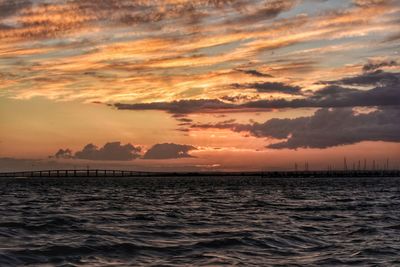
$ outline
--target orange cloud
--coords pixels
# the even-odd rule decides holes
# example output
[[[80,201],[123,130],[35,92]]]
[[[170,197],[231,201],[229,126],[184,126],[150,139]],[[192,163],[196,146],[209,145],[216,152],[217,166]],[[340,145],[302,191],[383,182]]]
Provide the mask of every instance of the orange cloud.
[[[8,10],[0,22],[0,69],[3,93],[9,96],[26,99],[36,96],[42,96],[57,100],[70,100],[112,102],[137,102],[169,101],[185,99],[217,98],[237,93],[231,87],[231,83],[280,82],[316,90],[316,77],[337,79],[351,68],[354,74],[360,67],[365,53],[374,56],[375,52],[360,39],[373,34],[384,39],[388,33],[395,33],[399,22],[394,18],[400,8],[392,1],[353,1],[353,6],[346,9],[340,7],[315,14],[289,14],[301,2],[297,1],[246,1],[193,1],[181,0],[159,1],[118,1],[114,0],[88,1],[71,0],[46,5],[40,1],[34,5],[23,5],[17,8],[3,4],[3,10]],[[259,77],[236,72],[238,68],[250,68],[269,73],[274,77]],[[350,63],[344,58],[332,63],[331,53],[354,50]],[[386,44],[370,41],[375,48],[386,49]],[[357,50],[361,51],[358,62],[354,62]],[[335,40],[338,44],[325,44],[326,40]],[[19,75],[10,75],[11,69]],[[250,98],[256,96],[247,91]]]

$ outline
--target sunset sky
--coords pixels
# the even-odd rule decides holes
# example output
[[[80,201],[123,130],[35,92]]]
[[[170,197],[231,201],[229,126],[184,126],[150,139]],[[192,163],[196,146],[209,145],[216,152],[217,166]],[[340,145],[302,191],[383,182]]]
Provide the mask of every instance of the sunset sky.
[[[212,170],[291,170],[296,162],[301,170],[307,160],[311,169],[342,168],[345,156],[350,166],[366,159],[369,165],[374,159],[381,167],[388,158],[392,168],[400,168],[400,0],[394,0],[106,0],[0,0],[0,171],[57,168],[119,168],[137,170],[207,171]]]

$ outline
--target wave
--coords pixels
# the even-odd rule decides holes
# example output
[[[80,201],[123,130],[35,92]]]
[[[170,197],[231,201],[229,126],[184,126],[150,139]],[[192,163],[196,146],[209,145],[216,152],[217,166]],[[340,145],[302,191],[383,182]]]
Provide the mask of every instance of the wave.
[[[105,266],[110,265],[133,266],[180,266],[225,265],[262,266],[268,265],[283,266],[352,266],[391,266],[400,264],[400,244],[397,239],[400,228],[400,183],[395,179],[384,178],[374,179],[336,179],[256,179],[245,177],[238,178],[188,178],[181,180],[174,178],[140,179],[68,179],[0,180],[0,266],[48,265],[67,266]]]

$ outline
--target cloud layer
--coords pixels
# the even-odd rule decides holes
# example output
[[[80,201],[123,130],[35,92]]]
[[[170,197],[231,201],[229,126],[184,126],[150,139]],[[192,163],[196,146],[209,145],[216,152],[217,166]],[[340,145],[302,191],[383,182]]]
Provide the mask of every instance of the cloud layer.
[[[354,144],[363,141],[377,141],[400,142],[400,109],[385,109],[376,111],[366,114],[356,114],[350,109],[319,109],[313,116],[293,119],[273,119],[263,124],[254,124],[250,131],[254,135],[260,137],[271,137],[279,139],[288,138],[285,141],[268,145],[269,148],[279,149],[286,148],[292,149],[301,148],[324,148],[342,145]]]
[[[69,149],[60,149],[55,153],[54,157],[58,159],[69,159],[73,158],[73,155],[71,150]]]
[[[105,103],[140,103],[181,101],[187,99],[217,99],[234,94],[237,88],[232,88],[232,82],[240,87],[268,93],[299,94],[299,87],[307,88],[315,83],[315,76],[327,80],[336,79],[362,69],[365,60],[372,61],[364,70],[373,70],[384,67],[395,67],[398,58],[384,59],[393,54],[399,24],[400,4],[396,1],[352,1],[244,0],[165,0],[147,0],[139,1],[117,0],[18,0],[12,1],[0,0],[0,65],[0,95],[24,100],[39,96],[57,100],[75,100],[87,102],[99,101]],[[377,50],[382,62],[377,64]]]
[[[76,151],[74,158],[78,159],[95,160],[103,160],[122,161],[126,161],[134,159],[140,157],[140,153],[141,149],[140,147],[136,147],[130,144],[123,145],[119,142],[113,142],[109,143],[106,143],[103,147],[99,148],[93,144],[89,144],[84,147],[81,151]]]
[[[165,143],[161,144],[157,144],[153,146],[144,154],[143,158],[146,159],[168,159],[187,158],[194,157],[189,154],[190,151],[197,149],[193,146],[187,145],[181,145],[170,143]]]
[[[239,89],[254,89],[258,92],[263,93],[280,93],[284,94],[301,95],[301,87],[297,86],[293,86],[280,82],[263,82],[261,83],[239,84],[232,84],[233,87]]]
[[[363,73],[359,75],[341,79],[336,81],[322,82],[328,85],[314,92],[309,92],[308,96],[300,98],[290,99],[281,98],[273,99],[265,99],[250,101],[240,104],[230,103],[215,99],[184,100],[169,102],[162,102],[131,104],[124,104],[118,103],[114,105],[117,109],[126,110],[161,110],[178,114],[219,112],[226,111],[245,111],[251,109],[267,110],[274,108],[306,108],[310,107],[315,108],[342,107],[393,106],[400,105],[400,73],[392,73],[379,70],[373,72]],[[277,86],[266,83],[266,88],[270,91],[285,91],[295,93],[300,93],[300,88],[278,84]],[[376,86],[371,89],[357,89],[347,86]]]
[[[236,132],[247,132],[256,137],[263,138],[284,139],[284,141],[272,143],[266,147],[274,149],[325,148],[336,146],[353,144],[364,141],[375,141],[400,142],[400,108],[385,108],[364,114],[365,113],[358,114],[353,110],[349,108],[335,108],[331,109],[320,109],[316,111],[314,115],[307,117],[301,117],[293,119],[273,119],[269,120],[264,123],[240,124],[233,121],[226,121],[215,124],[194,124],[190,127],[205,129],[212,128],[225,129],[229,129]]]
[[[111,161],[128,161],[139,158],[148,159],[171,159],[188,158],[192,157],[189,152],[198,148],[190,145],[183,145],[171,143],[156,144],[146,151],[144,155],[141,154],[142,150],[141,146],[134,146],[130,143],[123,145],[119,142],[110,142],[99,148],[92,144],[88,144],[81,150],[73,154],[70,149],[60,149],[52,156],[49,158],[64,159],[77,159],[88,160]],[[189,122],[186,118],[182,118],[182,120]]]

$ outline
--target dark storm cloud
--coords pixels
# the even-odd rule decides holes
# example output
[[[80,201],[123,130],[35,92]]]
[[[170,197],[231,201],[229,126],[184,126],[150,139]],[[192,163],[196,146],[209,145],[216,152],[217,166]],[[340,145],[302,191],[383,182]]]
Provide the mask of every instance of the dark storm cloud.
[[[170,143],[165,143],[161,144],[157,144],[152,147],[144,154],[143,159],[172,159],[185,158],[189,158],[194,157],[189,154],[190,150],[195,150],[197,149],[193,146],[189,145],[182,145]]]
[[[310,99],[311,101],[315,100],[315,102],[319,103],[321,107],[341,107],[364,106],[381,106],[400,105],[400,87],[398,85],[394,86],[377,87],[370,90],[358,90],[340,87],[341,86],[329,86],[315,92],[315,93]]]
[[[273,119],[263,124],[255,124],[250,132],[257,136],[267,136],[277,138],[281,138],[286,134],[287,140],[277,143],[269,145],[268,148],[280,149],[287,148],[291,149],[302,148],[324,148],[357,143],[363,141],[375,141],[400,142],[400,109],[385,109],[376,111],[366,114],[360,114],[356,115],[351,109],[319,109],[313,116],[293,119]]]
[[[341,107],[374,106],[385,106],[400,105],[400,99],[399,94],[400,90],[399,87],[379,87],[369,90],[360,90],[348,89],[340,87],[333,87],[329,86],[318,91],[313,95],[307,98],[290,100],[283,99],[273,100],[262,100],[246,103],[242,107],[259,109],[268,108],[303,108],[312,107],[316,108]]]
[[[381,70],[376,70],[372,72],[366,72],[360,75],[355,76],[341,79],[336,81],[332,81],[322,82],[328,84],[334,84],[354,86],[399,86],[400,80],[400,73],[385,72]],[[371,68],[368,65],[367,68]]]
[[[344,88],[339,86],[328,86],[318,91],[313,95],[307,98],[296,99],[292,100],[281,99],[263,100],[252,101],[242,104],[229,104],[215,99],[205,100],[185,100],[170,102],[138,103],[140,104],[122,104],[118,103],[114,105],[117,109],[126,110],[162,110],[167,112],[180,114],[218,112],[223,111],[244,111],[250,109],[261,109],[284,108],[304,108],[311,107],[315,108],[322,107],[345,107],[368,106],[381,106],[400,105],[399,87],[379,87],[369,90],[360,90]]]
[[[366,72],[374,71],[383,67],[397,66],[399,65],[397,61],[393,60],[386,60],[384,61],[377,62],[371,61],[369,62],[363,66],[363,71]]]
[[[251,109],[267,110],[274,108],[313,108],[378,106],[395,106],[400,105],[400,73],[390,73],[379,70],[372,72],[364,73],[357,76],[342,79],[337,81],[323,82],[330,85],[311,93],[309,96],[290,100],[286,99],[270,99],[252,100],[242,104],[227,103],[217,99],[184,100],[169,102],[161,102],[130,104],[117,103],[112,106],[122,110],[162,110],[174,114],[205,113],[228,111],[245,111]],[[352,88],[344,87],[346,85],[375,85],[374,89],[366,90],[361,90]],[[236,99],[222,97],[220,99],[231,102]],[[298,89],[287,89],[296,91]]]
[[[75,159],[98,160],[124,161],[128,161],[140,157],[140,153],[141,149],[140,147],[136,147],[130,144],[123,145],[119,142],[113,142],[109,143],[106,143],[103,147],[99,148],[93,144],[89,144],[85,146],[82,150],[75,153]]]
[[[251,125],[245,124],[236,123],[236,119],[229,119],[231,120],[227,120],[215,123],[193,123],[190,128],[195,129],[229,129],[236,132],[246,131],[250,131]],[[190,130],[189,127],[188,130]]]
[[[258,95],[253,96],[249,95],[245,95],[239,94],[240,95],[227,96],[223,96],[219,99],[229,102],[238,102],[249,101],[253,101],[260,98],[260,96]]]
[[[99,148],[92,144],[86,145],[81,151],[77,151],[74,155],[70,149],[59,149],[54,156],[50,156],[49,158],[64,159],[74,159],[112,161],[128,161],[139,158],[148,159],[169,159],[190,158],[192,157],[189,152],[198,148],[190,145],[183,145],[171,143],[156,144],[149,149],[142,157],[141,153],[141,147],[129,144],[123,145],[119,142],[110,142]],[[190,126],[191,119],[180,118],[185,121],[185,126]]]
[[[72,151],[69,149],[60,149],[55,153],[54,157],[58,159],[69,159],[73,158]]]
[[[260,72],[256,70],[236,70],[238,71],[252,76],[259,77],[273,77],[272,75]]]
[[[319,148],[326,148],[335,146],[353,144],[364,141],[375,141],[400,142],[400,108],[385,108],[365,114],[356,114],[351,108],[335,108],[333,109],[320,109],[316,111],[314,115],[307,117],[301,117],[293,119],[273,119],[269,120],[264,123],[242,124],[235,123],[234,121],[227,121],[214,124],[193,124],[191,128],[208,128],[229,129],[236,132],[248,132],[253,136],[261,138],[266,138],[285,139],[285,141],[280,142],[269,145],[268,148],[276,149]]]
[[[335,81],[327,82],[329,85],[321,89],[314,92],[309,97],[290,100],[283,99],[271,100],[264,100],[254,101],[243,104],[244,107],[251,108],[294,108],[319,107],[323,108],[330,107],[345,107],[368,106],[383,106],[400,105],[400,73],[390,73],[379,70],[376,71],[363,73],[359,75]],[[377,86],[369,90],[361,90],[344,87],[345,86],[356,86],[354,85],[362,86]]]
[[[226,109],[235,108],[235,105],[226,103],[216,99],[200,99],[198,100],[182,100],[170,102],[157,102],[149,103],[127,104],[117,103],[114,105],[117,109],[124,110],[161,110],[177,114],[183,114],[201,112],[214,111],[222,109]]]
[[[280,82],[263,82],[261,83],[255,83],[237,84],[239,83],[232,84],[233,87],[239,89],[254,89],[261,93],[280,93],[296,95],[301,95],[301,87],[288,85]]]
[[[342,87],[337,85],[330,85],[323,88],[312,93],[312,94],[309,98],[309,99],[322,100],[328,101],[334,99],[338,99],[342,100],[349,97],[349,95],[356,94],[364,91],[362,91],[355,89]]]

